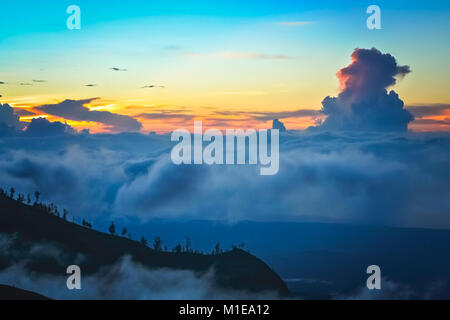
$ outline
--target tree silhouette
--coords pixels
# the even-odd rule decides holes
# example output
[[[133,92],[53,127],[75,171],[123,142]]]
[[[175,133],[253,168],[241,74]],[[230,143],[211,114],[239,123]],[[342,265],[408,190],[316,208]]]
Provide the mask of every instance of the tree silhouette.
[[[25,199],[24,195],[23,194],[19,194],[17,200],[18,202],[23,203]]]
[[[37,191],[35,193],[35,203],[38,203],[40,195],[40,193],[41,192]]]
[[[128,233],[127,229],[125,228],[127,227],[124,227],[121,234],[122,236],[126,236]]]
[[[224,251],[222,251],[220,243],[217,243],[214,248],[212,254],[214,255],[218,255],[222,253]]]
[[[181,253],[183,249],[182,245],[179,243],[171,250],[176,253]]]
[[[10,198],[14,199],[15,190],[12,186],[10,189]]]
[[[63,209],[63,219],[66,220],[67,220],[68,212],[66,209]]]
[[[147,246],[148,244],[147,240],[143,237],[142,237],[140,241],[142,245]]]
[[[160,237],[158,236],[159,237],[155,237],[153,243],[153,247],[155,251],[161,252],[162,250],[162,241]]]
[[[27,204],[31,204],[31,199],[30,194],[27,194]]]
[[[191,239],[188,237],[186,237],[185,242],[185,251],[188,252],[192,252],[192,250]]]
[[[112,222],[109,228],[109,230],[110,234],[114,236],[116,234],[116,230],[114,222]]]

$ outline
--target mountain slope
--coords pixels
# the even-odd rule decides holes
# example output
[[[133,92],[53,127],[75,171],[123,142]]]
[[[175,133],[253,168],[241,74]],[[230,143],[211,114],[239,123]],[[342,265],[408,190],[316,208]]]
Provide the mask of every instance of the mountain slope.
[[[81,267],[84,274],[92,274],[105,267],[114,264],[126,255],[131,256],[133,260],[151,269],[166,268],[178,270],[190,270],[201,276],[213,268],[214,272],[214,282],[219,288],[251,292],[271,292],[283,296],[289,295],[289,291],[282,279],[262,261],[246,252],[238,249],[218,255],[207,255],[192,253],[157,252],[135,241],[85,228],[49,214],[37,207],[29,206],[3,196],[0,200],[0,233],[12,235],[16,233],[15,247],[25,247],[29,243],[46,243],[58,248],[61,252],[56,260],[46,255],[28,258],[26,267],[35,272],[54,274],[65,274],[66,268],[83,256]],[[14,259],[0,252],[0,270],[10,266],[14,263]]]
[[[0,285],[0,300],[49,300],[49,299],[41,295],[37,294],[36,293],[12,287],[3,285]]]

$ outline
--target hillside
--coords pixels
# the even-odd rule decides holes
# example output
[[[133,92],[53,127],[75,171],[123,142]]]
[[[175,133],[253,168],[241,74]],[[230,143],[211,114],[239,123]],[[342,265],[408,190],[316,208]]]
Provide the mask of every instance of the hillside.
[[[0,285],[0,300],[47,300],[49,299],[45,297],[36,293],[8,286],[2,285]]]
[[[2,195],[0,199],[0,234],[16,235],[15,247],[25,247],[30,243],[44,243],[49,244],[60,249],[62,253],[56,259],[47,256],[27,257],[27,268],[31,271],[47,274],[65,274],[67,266],[73,264],[81,254],[84,258],[81,267],[85,275],[93,274],[106,266],[112,265],[126,255],[131,256],[133,260],[151,269],[167,268],[175,270],[189,270],[201,275],[213,268],[215,285],[223,289],[230,289],[255,293],[260,292],[272,292],[282,296],[289,296],[289,291],[282,279],[262,261],[245,251],[237,249],[217,255],[208,255],[193,253],[158,252],[136,241],[117,236],[113,236],[83,227],[50,214],[37,207],[23,204]],[[4,251],[0,256],[0,271],[14,264],[16,257],[10,257]]]

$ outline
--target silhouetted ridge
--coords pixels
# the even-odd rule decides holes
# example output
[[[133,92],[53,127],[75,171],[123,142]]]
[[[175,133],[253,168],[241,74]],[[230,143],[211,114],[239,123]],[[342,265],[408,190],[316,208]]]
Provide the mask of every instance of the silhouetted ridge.
[[[2,194],[0,198],[0,233],[17,234],[20,244],[39,242],[49,243],[62,249],[64,253],[57,261],[39,260],[30,261],[27,267],[34,271],[45,273],[64,275],[67,267],[75,262],[78,254],[83,254],[86,258],[81,266],[84,274],[91,274],[96,272],[101,268],[114,264],[126,255],[130,255],[134,261],[138,262],[152,269],[163,268],[194,271],[201,276],[213,267],[215,284],[219,287],[250,292],[272,292],[282,296],[288,296],[289,292],[285,284],[277,274],[263,262],[249,253],[237,248],[224,253],[207,255],[193,252],[169,252],[157,251],[146,246],[139,242],[123,237],[110,235],[81,226],[49,213],[39,205],[27,205]],[[14,262],[3,259],[0,253],[0,270],[9,266]]]

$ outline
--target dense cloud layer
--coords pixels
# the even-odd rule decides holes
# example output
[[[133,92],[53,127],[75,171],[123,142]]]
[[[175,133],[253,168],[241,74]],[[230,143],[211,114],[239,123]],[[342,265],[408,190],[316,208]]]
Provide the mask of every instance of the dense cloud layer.
[[[372,49],[355,49],[352,55],[352,63],[337,73],[341,86],[341,91],[337,97],[327,97],[322,101],[323,113],[328,116],[325,121],[314,129],[331,130],[386,131],[406,131],[409,123],[415,118],[404,108],[403,102],[394,91],[386,91],[390,87],[396,84],[396,77],[402,77],[410,72],[409,66],[399,66],[394,57],[389,54],[384,54],[373,47]]]
[[[139,131],[143,125],[138,121],[131,117],[117,114],[106,111],[92,111],[84,105],[89,103],[96,99],[88,99],[84,100],[66,100],[60,103],[51,105],[45,105],[34,108],[48,114],[76,121],[89,121],[102,123],[109,127],[113,132],[135,131]]]
[[[282,135],[280,143],[280,170],[276,176],[260,176],[258,166],[221,166],[193,165],[175,166],[170,159],[171,142],[169,136],[132,134],[113,135],[67,135],[38,138],[24,136],[3,138],[0,147],[0,183],[5,189],[13,186],[20,192],[33,192],[40,189],[44,201],[52,201],[67,208],[72,215],[108,222],[112,219],[131,217],[146,221],[153,218],[196,219],[216,219],[229,221],[254,220],[284,220],[321,219],[406,226],[435,227],[450,227],[450,201],[447,196],[450,190],[450,153],[450,137],[446,135],[362,133],[357,134],[299,133]]]

